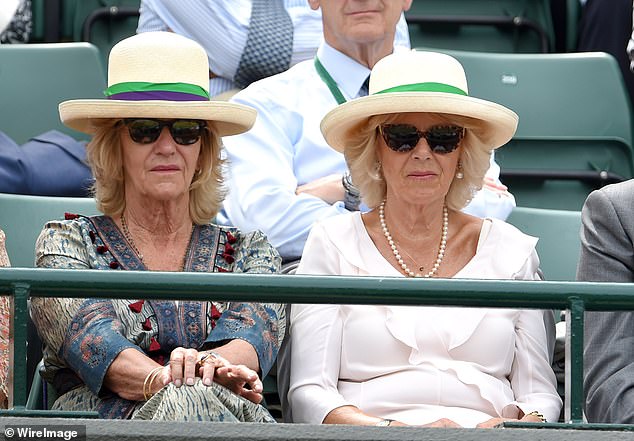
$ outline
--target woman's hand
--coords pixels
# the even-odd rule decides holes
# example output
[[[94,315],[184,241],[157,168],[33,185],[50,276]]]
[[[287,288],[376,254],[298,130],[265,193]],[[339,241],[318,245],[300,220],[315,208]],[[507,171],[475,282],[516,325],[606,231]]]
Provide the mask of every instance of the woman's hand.
[[[478,428],[493,428],[501,424],[506,421],[519,421],[516,419],[515,419],[495,417],[480,423],[475,427]]]
[[[444,428],[450,427],[453,428],[461,428],[462,426],[452,420],[451,420],[447,418],[442,418],[440,419],[435,421],[431,423],[426,424],[418,427],[423,427]]]
[[[215,369],[215,381],[237,394],[257,404],[261,402],[263,398],[263,385],[256,372],[244,365],[233,365],[229,364]]]
[[[114,359],[107,371],[103,381],[103,386],[120,397],[132,401],[142,401],[159,390],[171,381],[171,376],[168,368],[160,365],[136,349],[128,348],[120,352],[118,356]],[[154,372],[156,375],[149,376]]]
[[[183,385],[194,385],[196,377],[200,377],[205,385],[210,386],[214,381],[226,387],[233,392],[255,403],[260,403],[262,399],[263,385],[256,372],[244,365],[234,365],[217,353],[210,351],[198,351],[194,349],[177,348],[172,351],[170,358],[170,368],[171,380],[177,388]]]
[[[536,423],[541,423],[545,422],[538,416],[533,414],[522,415],[521,419],[507,418],[502,418],[498,417],[490,419],[478,424],[476,427],[479,428],[492,428],[502,424],[503,423],[509,421],[518,421]]]
[[[177,388],[184,384],[189,385],[194,385],[197,374],[197,364],[202,355],[196,349],[179,347],[173,350],[170,355],[169,367],[169,371],[171,375],[170,381],[171,380]]]

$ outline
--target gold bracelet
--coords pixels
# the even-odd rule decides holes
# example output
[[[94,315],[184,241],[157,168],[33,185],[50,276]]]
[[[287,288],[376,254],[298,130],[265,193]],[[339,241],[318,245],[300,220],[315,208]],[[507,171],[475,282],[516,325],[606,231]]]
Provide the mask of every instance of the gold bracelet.
[[[149,400],[154,394],[151,393],[151,388],[153,383],[156,378],[164,368],[163,366],[159,366],[150,371],[146,377],[144,381],[143,388],[143,395],[145,401]]]
[[[537,411],[532,411],[528,413],[527,412],[526,416],[534,416],[540,419],[542,423],[546,423],[547,421],[543,414]]]

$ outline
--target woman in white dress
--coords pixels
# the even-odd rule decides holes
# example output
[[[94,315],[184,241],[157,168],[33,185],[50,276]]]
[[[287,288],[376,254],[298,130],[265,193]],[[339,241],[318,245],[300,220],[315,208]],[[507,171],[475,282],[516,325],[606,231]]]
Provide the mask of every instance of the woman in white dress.
[[[518,115],[501,105],[468,96],[465,72],[458,61],[445,54],[412,51],[390,55],[377,63],[370,77],[370,95],[341,105],[324,117],[321,127],[328,144],[345,155],[354,182],[370,212],[356,212],[317,222],[310,233],[298,271],[303,274],[539,280],[536,239],[499,220],[475,218],[460,211],[482,184],[492,150],[510,141],[517,127]],[[473,308],[325,305],[293,305],[291,317],[291,376],[288,397],[295,422],[370,425],[416,425],[466,427],[492,427],[503,421],[557,422],[562,404],[556,389],[556,379],[550,365],[553,344],[550,311]]]

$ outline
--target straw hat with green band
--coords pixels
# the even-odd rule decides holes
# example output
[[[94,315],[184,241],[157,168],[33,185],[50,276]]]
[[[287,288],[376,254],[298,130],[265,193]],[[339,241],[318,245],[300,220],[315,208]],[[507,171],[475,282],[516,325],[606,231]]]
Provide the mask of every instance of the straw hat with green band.
[[[467,80],[462,65],[454,58],[446,54],[413,50],[395,53],[378,61],[371,71],[368,96],[349,101],[336,107],[325,116],[321,123],[321,129],[327,142],[331,147],[340,152],[344,151],[350,131],[373,115],[414,112],[437,113],[466,117],[472,119],[469,129],[470,136],[475,136],[480,142],[475,144],[491,150],[506,144],[514,135],[518,122],[518,115],[504,106],[488,101],[468,96]]]
[[[98,119],[147,117],[165,119],[198,119],[206,121],[217,130],[220,137],[245,132],[251,128],[256,118],[256,111],[247,106],[220,101],[211,101],[209,95],[209,67],[206,52],[199,44],[185,37],[169,32],[146,32],[127,38],[115,45],[110,52],[108,70],[108,88],[103,92],[107,99],[81,99],[62,102],[59,107],[60,119],[69,127],[92,135],[95,130],[93,122]]]

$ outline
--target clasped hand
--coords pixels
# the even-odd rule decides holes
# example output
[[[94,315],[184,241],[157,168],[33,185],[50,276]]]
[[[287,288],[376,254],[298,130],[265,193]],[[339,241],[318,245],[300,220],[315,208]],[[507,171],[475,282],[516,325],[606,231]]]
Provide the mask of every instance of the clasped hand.
[[[176,348],[171,352],[169,364],[162,373],[162,386],[172,383],[177,387],[194,385],[197,377],[201,378],[203,384],[209,386],[214,382],[224,386],[233,392],[255,403],[260,403],[262,399],[263,385],[256,372],[244,365],[234,365],[223,357],[210,351],[198,351],[194,349]]]

